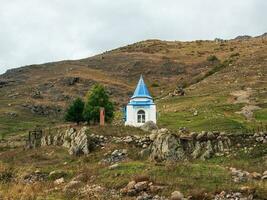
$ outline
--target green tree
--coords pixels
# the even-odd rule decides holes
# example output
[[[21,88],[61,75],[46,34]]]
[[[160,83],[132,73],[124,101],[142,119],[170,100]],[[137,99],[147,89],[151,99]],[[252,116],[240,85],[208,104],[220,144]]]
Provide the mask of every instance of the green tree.
[[[65,115],[65,120],[68,121],[74,122],[78,123],[84,121],[83,115],[84,105],[85,105],[81,98],[78,98],[74,100],[70,106],[69,106]]]
[[[98,123],[99,122],[100,114],[100,107],[103,107],[105,110],[105,121],[109,122],[112,121],[114,114],[114,107],[113,103],[109,100],[109,97],[105,89],[102,85],[98,84],[96,84],[88,94],[87,96],[87,100],[83,114],[84,115],[84,119],[88,122]]]

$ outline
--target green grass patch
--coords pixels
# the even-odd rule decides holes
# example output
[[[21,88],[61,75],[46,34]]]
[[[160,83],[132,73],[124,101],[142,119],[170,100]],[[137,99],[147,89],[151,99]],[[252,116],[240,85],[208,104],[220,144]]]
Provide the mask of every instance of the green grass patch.
[[[257,113],[258,117],[255,121],[250,121],[246,120],[244,116],[236,113],[236,112],[241,110],[244,105],[243,103],[235,104],[228,103],[228,96],[214,96],[205,95],[201,96],[194,96],[178,97],[170,98],[165,100],[159,101],[158,106],[159,113],[158,116],[158,124],[161,126],[176,130],[181,127],[186,127],[193,131],[199,131],[203,130],[210,131],[215,130],[231,132],[246,132],[261,125],[259,118],[264,119],[265,115],[266,116],[264,111]],[[198,114],[194,115],[195,111]]]
[[[133,162],[123,163],[119,164],[119,167],[114,170],[109,170],[108,168],[104,168],[100,169],[98,179],[99,182],[103,184],[107,187],[112,188],[120,188],[124,186],[137,174],[143,173],[144,172],[146,168],[146,164],[142,162],[135,161]]]
[[[267,123],[267,108],[263,108],[265,109],[258,110],[254,112],[254,115],[255,119],[260,121],[265,122]]]

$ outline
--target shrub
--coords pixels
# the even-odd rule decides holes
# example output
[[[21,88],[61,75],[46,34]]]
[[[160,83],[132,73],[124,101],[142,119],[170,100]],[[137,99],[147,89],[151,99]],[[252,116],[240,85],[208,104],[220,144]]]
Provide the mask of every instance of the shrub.
[[[79,122],[84,121],[83,114],[84,107],[84,103],[81,98],[76,98],[78,99],[74,100],[67,110],[65,117],[65,120],[68,121],[79,123]]]
[[[219,61],[219,60],[215,55],[211,55],[207,57],[207,61],[212,62]]]
[[[87,122],[91,122],[95,123],[99,122],[100,114],[100,109],[102,106],[105,110],[105,121],[106,121],[110,122],[113,119],[114,115],[114,107],[113,103],[109,100],[109,97],[105,89],[102,85],[96,84],[88,94],[87,97],[87,101],[84,110],[83,114],[84,118]]]
[[[230,55],[230,58],[237,57],[241,55],[238,53],[234,53]]]
[[[151,87],[159,87],[159,84],[157,83],[153,83],[152,82]]]
[[[13,175],[12,171],[8,170],[6,171],[0,172],[0,183],[4,183],[5,184],[11,181],[13,177]]]

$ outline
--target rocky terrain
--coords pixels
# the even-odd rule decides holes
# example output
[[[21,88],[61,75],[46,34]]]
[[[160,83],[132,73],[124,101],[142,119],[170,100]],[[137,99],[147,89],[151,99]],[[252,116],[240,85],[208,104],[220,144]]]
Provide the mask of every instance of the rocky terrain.
[[[265,199],[267,192],[266,188],[267,180],[266,162],[267,132],[262,132],[251,134],[232,134],[218,131],[210,132],[187,132],[185,129],[173,132],[165,128],[159,128],[151,122],[147,122],[140,130],[128,127],[113,127],[63,126],[50,129],[35,129],[31,131],[23,144],[12,150],[0,152],[1,163],[0,176],[0,197],[18,199],[24,194],[29,196],[22,196],[22,199],[31,199],[42,198],[49,196],[49,199],[133,199],[141,200],[212,199],[216,200],[233,199]]]

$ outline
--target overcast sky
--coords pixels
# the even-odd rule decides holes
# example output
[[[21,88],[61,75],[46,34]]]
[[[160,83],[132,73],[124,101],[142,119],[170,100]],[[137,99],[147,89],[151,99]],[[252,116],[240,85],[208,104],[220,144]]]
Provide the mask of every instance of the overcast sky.
[[[217,37],[227,39],[246,34],[254,36],[267,32],[267,0],[0,0],[0,74],[11,68],[32,64],[68,59],[75,59],[87,57],[111,49],[128,44],[147,39],[180,40],[213,39]]]

